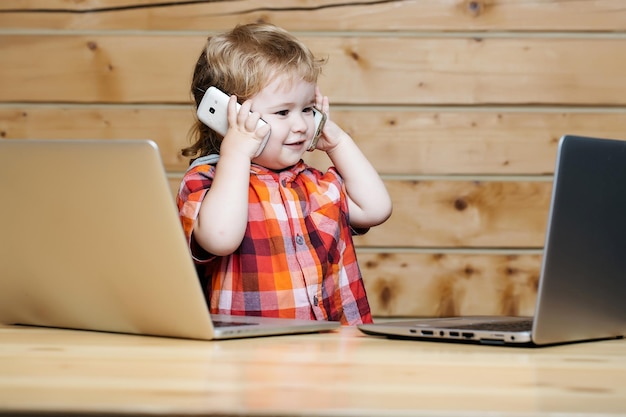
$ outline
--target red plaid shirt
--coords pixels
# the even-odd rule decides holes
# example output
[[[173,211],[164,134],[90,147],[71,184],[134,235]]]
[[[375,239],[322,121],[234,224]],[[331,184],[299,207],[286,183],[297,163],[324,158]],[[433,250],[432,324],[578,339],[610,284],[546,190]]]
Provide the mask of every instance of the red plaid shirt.
[[[203,199],[212,182],[218,157],[214,155],[197,159],[184,176],[177,198],[180,216],[193,258],[203,282],[207,282],[207,292],[211,313],[340,321],[344,324],[372,323],[370,310],[352,239],[353,230],[349,227],[348,208],[342,177],[332,168],[323,173],[308,166],[302,161],[290,169],[278,173],[253,164],[250,177],[248,223],[243,240],[237,251],[227,256],[218,257],[205,252],[194,242],[192,231]]]

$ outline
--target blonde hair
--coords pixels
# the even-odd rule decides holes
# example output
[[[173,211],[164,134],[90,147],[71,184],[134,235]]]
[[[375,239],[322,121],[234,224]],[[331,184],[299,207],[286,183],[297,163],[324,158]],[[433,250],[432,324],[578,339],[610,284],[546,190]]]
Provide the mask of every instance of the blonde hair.
[[[254,23],[237,26],[228,32],[209,37],[205,46],[196,63],[191,86],[191,92],[197,108],[206,90],[211,86],[215,86],[230,95],[234,94],[242,102],[256,95],[277,76],[287,76],[287,80],[301,80],[316,83],[325,60],[315,58],[311,51],[298,39],[285,30],[274,25],[265,23]],[[191,133],[194,144],[182,150],[184,156],[195,157],[218,153],[222,137],[197,119]]]

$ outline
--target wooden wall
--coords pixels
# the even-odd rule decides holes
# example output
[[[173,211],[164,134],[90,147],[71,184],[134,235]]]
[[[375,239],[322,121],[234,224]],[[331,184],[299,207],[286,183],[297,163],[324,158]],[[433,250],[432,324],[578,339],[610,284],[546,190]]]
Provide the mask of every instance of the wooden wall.
[[[177,152],[188,143],[187,133],[192,121],[189,90],[191,72],[206,36],[244,22],[267,21],[281,25],[305,41],[316,53],[329,58],[320,85],[333,104],[333,118],[350,132],[384,178],[395,203],[391,220],[357,239],[360,260],[375,316],[433,316],[455,314],[533,314],[557,141],[565,132],[626,139],[626,8],[623,0],[476,0],[354,1],[350,0],[198,1],[104,0],[3,0],[0,4],[0,137],[5,139],[42,138],[151,138],[159,144],[174,192],[187,163]],[[323,169],[328,163],[323,154],[314,153],[309,161]]]

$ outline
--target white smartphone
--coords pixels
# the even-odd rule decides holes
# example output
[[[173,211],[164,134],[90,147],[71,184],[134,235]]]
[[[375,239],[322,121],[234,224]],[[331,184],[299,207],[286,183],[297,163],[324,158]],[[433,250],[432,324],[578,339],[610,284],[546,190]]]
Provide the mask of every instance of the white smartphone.
[[[225,136],[229,127],[227,114],[228,108],[229,96],[217,88],[212,86],[205,93],[197,110],[197,116],[200,121],[221,135]],[[271,132],[268,132],[263,139],[254,157],[258,157],[262,153],[269,138]],[[261,119],[257,123],[257,129],[268,123]],[[237,111],[241,109],[241,104],[237,103]]]
[[[199,120],[212,129],[223,136],[225,136],[228,129],[227,109],[229,100],[229,96],[217,88],[212,85],[205,93],[198,108],[197,113]],[[317,108],[314,108],[315,128],[315,133],[307,149],[309,151],[315,150],[318,141],[322,133],[323,128],[327,118],[326,114]],[[269,138],[271,132],[267,133],[258,149],[254,157],[260,156]],[[267,123],[261,118],[257,125],[257,129]],[[237,111],[242,106],[237,102]]]
[[[315,133],[310,144],[307,149],[309,151],[315,151],[317,143],[322,133],[323,128],[325,124],[327,117],[325,113],[316,107],[314,109],[315,127]]]

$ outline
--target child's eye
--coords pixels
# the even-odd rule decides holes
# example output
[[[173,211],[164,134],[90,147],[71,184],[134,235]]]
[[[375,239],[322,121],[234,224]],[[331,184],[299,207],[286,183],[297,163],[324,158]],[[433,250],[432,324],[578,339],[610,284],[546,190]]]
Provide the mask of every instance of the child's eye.
[[[282,116],[287,116],[289,114],[289,110],[280,110],[282,111],[277,111],[275,114]]]
[[[314,108],[312,107],[307,107],[303,109],[303,112],[306,113],[314,112]]]

